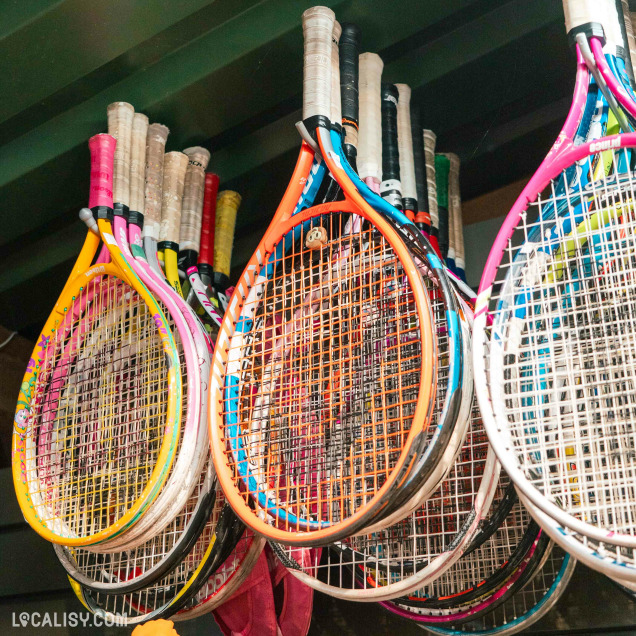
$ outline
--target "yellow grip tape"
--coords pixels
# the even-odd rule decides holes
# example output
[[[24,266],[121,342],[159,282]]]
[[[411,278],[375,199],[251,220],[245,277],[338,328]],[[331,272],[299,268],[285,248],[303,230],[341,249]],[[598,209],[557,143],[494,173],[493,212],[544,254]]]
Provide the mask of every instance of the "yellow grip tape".
[[[226,190],[220,193],[217,198],[215,229],[214,262],[214,271],[219,272],[229,277],[236,219],[237,214],[241,201],[241,196],[235,191]]]

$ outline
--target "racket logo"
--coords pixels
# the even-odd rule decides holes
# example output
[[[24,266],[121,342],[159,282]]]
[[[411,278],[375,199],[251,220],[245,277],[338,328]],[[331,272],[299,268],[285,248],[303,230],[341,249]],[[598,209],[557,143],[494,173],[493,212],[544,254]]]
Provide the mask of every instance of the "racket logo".
[[[153,317],[154,320],[158,330],[160,331],[160,333],[167,337],[168,333],[163,321],[159,315],[160,314],[154,314]]]
[[[103,265],[99,265],[92,268],[85,272],[85,274],[84,274],[87,278],[91,278],[94,274],[103,273],[105,272],[105,268]]]
[[[596,142],[592,142],[589,147],[590,153],[593,153],[610,149],[613,149],[621,147],[621,137],[616,137],[612,139],[606,139]]]

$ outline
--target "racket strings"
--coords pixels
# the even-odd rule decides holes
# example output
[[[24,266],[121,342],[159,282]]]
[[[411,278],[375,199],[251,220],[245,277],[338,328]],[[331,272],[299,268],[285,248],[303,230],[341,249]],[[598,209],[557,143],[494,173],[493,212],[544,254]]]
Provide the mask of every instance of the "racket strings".
[[[179,542],[201,504],[201,497],[209,491],[211,484],[210,470],[207,465],[182,511],[166,526],[149,540],[137,547],[120,552],[106,553],[96,553],[89,550],[78,548],[71,551],[72,558],[78,571],[93,581],[103,581],[113,583],[130,581],[157,567]],[[219,511],[215,503],[211,518],[218,519]]]
[[[156,463],[167,415],[167,365],[154,320],[145,303],[125,282],[113,277],[103,277],[89,282],[74,299],[58,329],[42,340],[40,370],[32,388],[35,407],[32,414],[27,445],[28,480],[34,502],[44,502],[45,508],[40,510],[46,523],[57,524],[65,536],[88,535],[112,525],[142,493]]]
[[[408,435],[419,392],[421,359],[419,323],[412,290],[396,253],[380,232],[356,214],[328,213],[314,218],[283,237],[268,266],[270,275],[257,300],[243,309],[243,315],[253,314],[253,326],[236,352],[228,352],[244,360],[239,382],[237,410],[223,415],[240,422],[234,433],[226,425],[225,434],[229,444],[242,446],[259,491],[267,492],[298,516],[334,522],[346,518],[368,502],[382,486],[400,456]],[[319,233],[321,243],[309,247],[311,238]]]
[[[216,530],[222,508],[221,502],[215,501],[212,513],[197,540],[191,549],[178,563],[174,569],[153,584],[145,586],[142,590],[125,594],[106,593],[93,591],[84,588],[84,595],[93,611],[107,612],[117,616],[125,614],[129,623],[145,619],[147,615],[171,605],[178,594],[182,592],[184,587],[190,583],[197,569],[206,559],[216,540]],[[194,588],[192,594],[198,591]]]
[[[439,577],[429,584],[410,594],[406,602],[423,601],[435,599],[441,600],[462,595],[477,589],[503,568],[517,549],[528,531],[530,523],[530,516],[518,501],[513,507],[503,523],[484,543],[471,552],[464,555]]]
[[[507,259],[500,267],[501,290],[490,300],[494,319],[493,336],[506,344],[490,362],[506,410],[511,438],[522,469],[533,485],[553,501],[588,522],[625,533],[635,534],[636,515],[630,503],[636,496],[636,312],[635,174],[619,170],[621,165],[629,163],[629,149],[612,153],[610,174],[594,180],[594,155],[578,165],[584,190],[575,186],[555,196],[557,188],[553,180],[550,195],[539,199],[527,217],[540,220],[523,221],[509,242]],[[556,221],[549,213],[558,210]]]

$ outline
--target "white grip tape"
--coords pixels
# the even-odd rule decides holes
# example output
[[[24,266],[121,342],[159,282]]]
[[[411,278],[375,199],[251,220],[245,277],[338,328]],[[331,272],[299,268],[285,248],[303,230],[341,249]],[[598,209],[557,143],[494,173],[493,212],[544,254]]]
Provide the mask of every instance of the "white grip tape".
[[[302,17],[304,40],[303,114],[304,119],[318,115],[329,117],[331,105],[331,63],[332,37],[335,15],[332,10],[326,7],[314,7],[305,11]]]
[[[183,151],[189,159],[185,178],[183,198],[179,240],[180,250],[190,250],[199,251],[202,214],[205,180],[205,172],[210,159],[210,154],[207,149],[200,147],[190,147]]]
[[[341,107],[340,77],[339,62],[339,47],[338,49],[339,40],[342,30],[340,23],[335,20],[333,29],[332,40],[331,67],[331,101],[330,118],[333,123],[340,124],[342,120]]]
[[[117,140],[114,157],[113,174],[113,202],[129,206],[130,194],[130,162],[132,127],[134,109],[131,104],[124,102],[114,102],[107,107],[108,133]]]
[[[375,53],[364,53],[359,56],[359,134],[357,156],[358,173],[361,179],[372,178],[380,182],[382,175],[382,162],[381,97],[381,79],[383,68],[383,60]]]
[[[565,23],[567,32],[576,27],[592,22],[603,24],[603,15],[606,9],[604,5],[605,0],[563,0],[563,6],[565,17]]]
[[[188,163],[188,156],[181,152],[174,151],[165,154],[162,195],[161,222],[159,240],[173,242],[178,244],[179,236],[185,176]]]
[[[144,207],[145,176],[146,156],[146,145],[147,131],[149,123],[147,116],[141,113],[135,113],[133,117],[132,126],[131,152],[130,167],[130,210],[143,213]]]
[[[450,162],[449,171],[449,205],[451,206],[453,223],[455,257],[457,266],[464,262],[463,227],[463,223],[461,207],[461,201],[459,181],[459,175],[460,161],[458,156],[453,153],[448,153],[448,157]]]
[[[629,8],[628,0],[622,0],[623,8],[623,12],[625,20],[625,25],[627,37],[627,42],[633,70],[636,67],[636,39],[634,35],[633,25]]]
[[[397,114],[398,136],[398,143],[400,170],[400,175],[402,186],[402,195],[404,198],[417,199],[411,125],[410,108],[411,90],[409,86],[405,84],[395,84],[398,90],[399,97]]]
[[[439,228],[439,218],[437,200],[436,175],[435,170],[435,154],[436,136],[433,131],[424,129],[423,132],[424,154],[426,173],[427,189],[429,205],[429,211],[431,218],[432,225]]]
[[[154,123],[148,127],[146,142],[145,194],[145,197],[143,236],[158,240],[161,220],[161,210],[163,175],[164,154],[169,130],[165,125]]]
[[[606,7],[600,21],[603,26],[604,34],[605,32],[606,42],[604,48],[604,53],[614,56],[616,55],[616,47],[619,46],[626,50],[626,44],[623,38],[621,26],[619,20],[620,20],[616,6],[615,0],[599,0],[599,3],[605,3]]]

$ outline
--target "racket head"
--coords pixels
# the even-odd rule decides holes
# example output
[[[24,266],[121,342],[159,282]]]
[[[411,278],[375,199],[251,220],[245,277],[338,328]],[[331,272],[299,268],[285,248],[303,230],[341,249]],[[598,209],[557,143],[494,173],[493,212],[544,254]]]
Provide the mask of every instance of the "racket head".
[[[610,303],[622,305],[633,284],[622,250],[631,250],[633,177],[620,166],[630,164],[634,134],[618,135],[560,150],[559,159],[536,174],[507,218],[503,230],[511,229],[505,241],[505,252],[496,268],[497,286],[491,288],[481,312],[480,346],[475,348],[476,372],[488,373],[493,443],[505,469],[528,498],[563,524],[596,539],[630,547],[636,546],[630,503],[636,494],[631,492],[632,470],[628,451],[632,443],[630,416],[612,395],[624,362],[622,357],[612,361],[605,352],[618,347],[628,355],[629,321],[617,316]],[[588,185],[582,194],[572,187],[561,195],[558,185],[569,168],[574,167]],[[584,328],[581,319],[598,314],[609,331],[598,333],[595,327]],[[484,360],[483,323],[487,313],[492,323],[488,337],[489,357]],[[598,170],[609,159],[612,167],[608,176]],[[610,395],[601,406],[596,391]],[[594,425],[585,419],[584,413],[594,413]],[[540,339],[548,337],[550,345],[540,345]],[[624,482],[626,491],[616,500]],[[629,369],[623,383],[630,383]],[[518,424],[523,418],[525,435]],[[611,471],[604,467],[606,461],[612,464]],[[589,435],[585,444],[576,441]],[[618,340],[612,346],[612,332]]]
[[[387,502],[384,498],[398,472],[392,471],[384,485],[372,499],[370,505],[365,502],[360,509],[348,518],[346,523],[339,522],[319,529],[304,528],[297,522],[288,523],[280,516],[279,521],[288,525],[285,529],[275,528],[258,518],[248,504],[250,494],[242,493],[239,486],[244,480],[238,476],[236,460],[229,457],[225,429],[229,429],[224,420],[228,415],[222,412],[210,414],[213,419],[216,414],[216,424],[211,430],[212,448],[220,478],[229,500],[244,521],[255,530],[273,539],[300,544],[317,541],[328,541],[336,532],[345,534],[350,526],[366,516],[365,510],[385,507]],[[285,235],[292,235],[294,227],[302,228],[304,222],[320,218],[322,214],[326,220],[335,212],[346,210],[346,201],[314,207],[298,214],[284,224],[270,228],[256,254],[260,261],[249,265],[245,274],[254,280],[256,274],[263,278],[267,261],[270,254],[276,253],[276,246]],[[414,292],[418,295],[414,306],[422,309],[422,315],[417,314],[422,336],[422,358],[430,361],[421,365],[421,383],[426,385],[415,408],[416,414],[413,419],[424,424],[425,416],[420,420],[420,413],[429,412],[429,400],[432,390],[430,383],[434,367],[432,338],[430,333],[424,333],[430,323],[430,311],[427,300],[419,287]],[[241,312],[252,321],[250,304],[254,304],[255,290],[250,290],[244,282],[246,278],[244,274],[230,302],[228,314],[235,308],[236,313],[232,318],[233,324],[242,323]],[[409,269],[405,271],[406,280],[412,285],[410,276],[416,277],[410,257],[399,240],[390,244],[397,253],[403,253]],[[221,394],[223,383],[212,381],[212,403],[222,405],[227,402],[228,394]],[[215,357],[218,361],[217,352],[222,351],[227,360],[236,357],[231,339],[236,334],[228,335],[228,345],[215,350]],[[381,219],[377,219],[377,226],[382,227],[381,231],[393,241],[392,229]],[[224,380],[226,393],[228,389],[228,376],[237,376],[237,371],[228,370]],[[298,242],[300,251],[312,257],[311,249]],[[405,466],[407,458],[402,456],[394,466]],[[416,430],[412,428],[406,439],[413,440],[416,436]],[[293,203],[289,209],[293,209],[299,193],[297,191],[292,198]],[[234,363],[234,369],[240,369],[240,364]],[[325,250],[315,251],[316,257]],[[258,283],[261,288],[266,277]],[[366,211],[363,217],[368,220]],[[272,507],[266,503],[264,507]],[[242,308],[247,305],[247,311]]]
[[[28,367],[17,407],[13,441],[13,473],[17,496],[26,519],[43,537],[53,542],[76,546],[89,545],[113,536],[133,524],[156,497],[172,464],[180,428],[181,380],[175,343],[164,316],[154,299],[136,276],[117,247],[108,222],[100,217],[97,224],[113,262],[94,266],[68,282],[44,328]],[[98,135],[90,140],[92,164],[90,205],[98,217],[112,209],[112,165],[115,140],[107,135]],[[113,434],[109,441],[116,456],[129,458],[131,469],[117,475],[115,488],[95,488],[96,470],[106,457],[99,445],[99,434],[113,427],[123,435]],[[141,368],[120,400],[133,423],[120,422],[104,400],[105,386],[116,392],[128,381],[123,374],[127,366],[133,363]],[[144,456],[135,452],[139,447],[123,434],[129,428],[146,434],[155,448]],[[128,487],[131,497],[116,505],[111,504],[116,488]],[[85,458],[72,461],[62,449],[75,448]],[[74,512],[79,507],[85,511],[79,520]],[[110,463],[101,464],[108,475]],[[100,378],[100,386],[95,386],[94,376]],[[86,440],[78,446],[74,439]],[[111,352],[119,352],[114,361]]]

